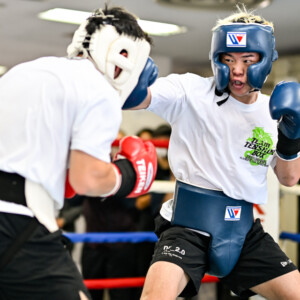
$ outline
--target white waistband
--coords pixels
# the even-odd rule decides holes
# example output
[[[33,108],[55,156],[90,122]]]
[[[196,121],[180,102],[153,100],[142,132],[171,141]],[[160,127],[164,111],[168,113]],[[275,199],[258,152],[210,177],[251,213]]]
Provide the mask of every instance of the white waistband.
[[[27,206],[28,207],[18,204],[4,201],[0,199],[0,212],[10,213],[15,214],[24,215],[32,217],[36,217],[41,224],[42,224],[51,232],[58,230],[58,226],[56,222],[56,211],[54,205],[54,201],[45,189],[39,184],[26,179],[25,182],[25,195]]]
[[[34,215],[32,211],[29,208],[19,204],[9,202],[2,200],[0,200],[0,212],[16,214],[30,216],[28,217],[33,217]]]

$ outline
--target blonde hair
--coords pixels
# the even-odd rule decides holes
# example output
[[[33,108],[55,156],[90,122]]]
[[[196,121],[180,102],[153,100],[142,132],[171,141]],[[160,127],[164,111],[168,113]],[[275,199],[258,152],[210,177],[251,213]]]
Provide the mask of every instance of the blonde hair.
[[[214,31],[220,27],[221,26],[225,25],[229,25],[233,23],[244,23],[246,24],[253,23],[270,26],[273,30],[274,32],[274,27],[273,23],[266,20],[262,17],[254,14],[254,11],[247,11],[247,10],[244,4],[240,5],[237,5],[237,12],[234,13],[226,18],[217,20],[216,24],[213,28],[212,31]]]

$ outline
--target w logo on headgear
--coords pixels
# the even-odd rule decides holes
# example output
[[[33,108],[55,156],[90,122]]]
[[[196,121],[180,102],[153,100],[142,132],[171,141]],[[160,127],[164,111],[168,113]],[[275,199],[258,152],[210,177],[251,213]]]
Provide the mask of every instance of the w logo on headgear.
[[[227,32],[226,41],[226,46],[229,47],[246,47],[247,34],[244,32]]]
[[[225,216],[224,220],[227,221],[239,221],[241,217],[241,206],[226,206]]]

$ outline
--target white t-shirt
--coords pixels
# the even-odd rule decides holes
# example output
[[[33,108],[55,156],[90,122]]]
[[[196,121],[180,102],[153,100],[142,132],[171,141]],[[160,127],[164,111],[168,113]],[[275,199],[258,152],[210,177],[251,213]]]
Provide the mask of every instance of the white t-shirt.
[[[118,94],[88,59],[72,59],[52,57],[45,57],[33,61],[21,64],[13,68],[0,79],[0,137],[0,170],[17,173],[32,181],[42,185],[55,201],[56,209],[63,207],[65,178],[70,148],[80,150],[105,162],[110,162],[111,144],[117,135],[122,118],[120,98]],[[3,200],[2,206],[7,204]]]
[[[148,109],[169,122],[172,127],[172,132],[169,147],[169,161],[171,169],[177,179],[189,184],[209,189],[220,190],[230,197],[237,199],[241,199],[254,203],[265,203],[267,199],[267,167],[276,163],[274,154],[277,141],[277,123],[270,117],[269,108],[269,97],[259,93],[256,103],[248,105],[240,102],[230,96],[226,102],[219,106],[217,102],[226,98],[227,93],[220,97],[215,95],[215,86],[213,77],[205,78],[188,73],[183,75],[172,74],[165,78],[158,79],[151,87],[152,100]],[[172,203],[165,203],[161,212],[165,218],[170,219],[171,215]]]

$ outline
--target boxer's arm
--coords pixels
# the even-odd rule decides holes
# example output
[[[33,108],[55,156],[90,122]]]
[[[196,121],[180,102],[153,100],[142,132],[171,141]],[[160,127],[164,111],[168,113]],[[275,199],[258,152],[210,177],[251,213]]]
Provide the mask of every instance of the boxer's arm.
[[[114,187],[116,183],[116,174],[112,163],[107,163],[87,154],[87,153],[77,150],[72,150],[70,155],[69,176],[69,180],[71,185],[77,194],[81,195],[94,196],[98,196],[110,192]]]
[[[148,87],[147,95],[145,99],[142,103],[137,106],[132,108],[132,110],[145,109],[150,105],[152,96],[151,93],[150,87],[149,89]]]
[[[274,170],[281,184],[288,186],[292,186],[298,183],[300,176],[300,84],[295,82],[281,82],[275,86],[270,98],[270,113],[272,118],[278,121],[278,142],[276,146],[277,162]]]
[[[297,184],[300,179],[300,158],[296,159],[297,160],[287,161],[283,160],[278,157],[276,165],[274,169],[276,175],[279,181],[282,185],[288,186],[292,186],[296,184]]]
[[[143,141],[139,138],[130,136],[123,138],[120,142],[120,147],[119,151],[116,155],[116,159],[111,163],[107,163],[78,150],[71,151],[69,168],[66,181],[65,198],[72,198],[76,193],[82,195],[104,197],[111,196],[122,197],[136,197],[148,192],[155,177],[157,169],[157,158],[155,148],[151,142]]]

